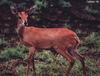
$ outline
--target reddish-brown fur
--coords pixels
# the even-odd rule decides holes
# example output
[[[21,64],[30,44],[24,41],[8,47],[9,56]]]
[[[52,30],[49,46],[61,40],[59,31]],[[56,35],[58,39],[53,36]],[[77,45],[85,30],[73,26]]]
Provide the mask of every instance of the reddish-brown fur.
[[[43,28],[29,27],[23,26],[26,24],[24,24],[27,20],[28,14],[26,12],[22,11],[23,12],[19,12],[18,15],[21,18],[18,21],[17,28],[18,26],[18,33],[20,36],[20,38],[24,45],[25,44],[29,49],[29,58],[28,56],[29,61],[28,65],[27,74],[25,75],[29,76],[28,75],[30,64],[34,63],[33,64],[33,68],[34,74],[32,75],[36,76],[35,72],[34,61],[34,56],[35,52],[42,48],[43,49],[48,49],[52,48],[55,49],[56,52],[61,55],[67,60],[69,64],[68,63],[68,68],[67,68],[65,73],[64,76],[68,76],[69,73],[74,63],[75,59],[75,58],[80,60],[83,66],[83,70],[84,76],[86,76],[85,67],[84,60],[83,56],[82,56],[78,53],[77,49],[80,43],[80,41],[78,37],[75,32],[72,31],[66,28]]]
[[[61,47],[65,47],[66,49],[70,47],[74,47],[78,44],[76,43],[79,43],[79,40],[77,40],[78,38],[76,34],[72,31],[66,28],[43,28],[29,27],[25,27],[25,29],[23,31],[23,40],[25,43],[30,45],[31,47],[31,45],[35,47],[36,48],[50,48],[54,47],[52,48],[60,46]]]

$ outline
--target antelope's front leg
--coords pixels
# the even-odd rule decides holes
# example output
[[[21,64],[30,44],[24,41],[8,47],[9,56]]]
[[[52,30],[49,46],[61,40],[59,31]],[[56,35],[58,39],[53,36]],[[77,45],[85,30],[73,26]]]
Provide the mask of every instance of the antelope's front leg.
[[[29,73],[30,65],[33,65],[33,72],[34,70],[33,76],[36,76],[35,69],[34,60],[35,48],[33,47],[29,47],[29,50],[28,61],[27,67],[26,76],[29,76]]]

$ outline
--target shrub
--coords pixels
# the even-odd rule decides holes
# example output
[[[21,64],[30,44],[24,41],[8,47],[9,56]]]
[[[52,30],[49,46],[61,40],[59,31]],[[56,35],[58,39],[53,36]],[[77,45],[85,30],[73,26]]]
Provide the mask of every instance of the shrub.
[[[86,37],[85,38],[83,42],[81,47],[80,48],[81,52],[83,49],[85,53],[87,50],[91,50],[95,52],[100,52],[99,49],[100,51],[100,37],[97,33],[93,32],[88,36]]]
[[[0,50],[1,50],[5,47],[6,47],[8,43],[4,38],[0,38]]]
[[[2,51],[1,51],[0,55],[0,59],[8,60],[11,59],[24,58],[25,58],[26,54],[25,55],[26,48],[25,47],[21,45],[16,45],[18,46],[10,48],[6,48]]]

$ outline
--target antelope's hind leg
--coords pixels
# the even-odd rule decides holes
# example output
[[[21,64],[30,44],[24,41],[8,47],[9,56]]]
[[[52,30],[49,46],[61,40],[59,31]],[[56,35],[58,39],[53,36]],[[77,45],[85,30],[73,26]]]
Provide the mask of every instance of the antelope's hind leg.
[[[62,76],[68,76],[73,66],[75,61],[73,57],[65,50],[67,49],[62,49],[58,48],[57,50],[56,48],[57,53],[58,53],[64,57],[68,62],[68,66],[66,70],[64,75]]]
[[[78,48],[77,50],[71,49],[69,50],[71,51],[70,54],[74,56],[72,57],[74,57],[80,61],[82,65],[83,69],[83,72],[84,76],[88,76],[86,75],[86,71],[85,60],[84,56],[83,56],[78,53]]]

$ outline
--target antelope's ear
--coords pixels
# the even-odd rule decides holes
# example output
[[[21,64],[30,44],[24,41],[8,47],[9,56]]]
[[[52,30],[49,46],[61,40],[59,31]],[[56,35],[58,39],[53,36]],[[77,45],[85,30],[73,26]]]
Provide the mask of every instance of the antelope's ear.
[[[10,7],[11,11],[12,14],[16,15],[18,12],[16,5],[16,4],[13,3]]]
[[[37,5],[35,5],[33,6],[28,9],[26,9],[26,12],[29,14],[33,12],[35,12],[36,8],[37,10]]]

